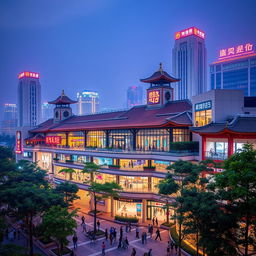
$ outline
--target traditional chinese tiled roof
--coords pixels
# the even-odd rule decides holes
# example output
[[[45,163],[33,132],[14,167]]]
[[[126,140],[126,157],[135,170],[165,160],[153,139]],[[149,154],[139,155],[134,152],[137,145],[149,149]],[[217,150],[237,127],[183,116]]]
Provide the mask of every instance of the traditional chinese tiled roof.
[[[64,90],[63,90],[61,95],[56,99],[52,101],[47,102],[50,104],[73,104],[78,102],[76,101],[74,101],[72,100],[64,94]]]
[[[207,125],[199,127],[190,127],[190,129],[194,132],[201,134],[211,134],[215,133],[215,134],[228,132],[235,133],[256,134],[256,116],[254,115],[237,115],[231,122],[223,123],[211,123]]]
[[[116,129],[143,128],[152,128],[170,126],[192,126],[191,115],[191,103],[185,99],[181,101],[174,101],[167,103],[164,107],[158,108],[149,108],[145,105],[140,106],[136,106],[126,111],[113,112],[107,113],[101,113],[92,115],[78,116],[72,116],[69,118],[58,123],[53,123],[53,120],[51,119],[40,125],[36,128],[30,131],[33,133],[42,132],[55,132],[68,131],[91,130]]]
[[[35,135],[27,138],[24,140],[31,141],[45,141],[45,137],[39,134],[37,134]]]
[[[169,75],[167,72],[163,71],[161,62],[159,70],[149,77],[144,79],[140,79],[140,81],[145,83],[162,84],[169,84],[167,83],[177,82],[181,80],[179,79],[177,79]]]

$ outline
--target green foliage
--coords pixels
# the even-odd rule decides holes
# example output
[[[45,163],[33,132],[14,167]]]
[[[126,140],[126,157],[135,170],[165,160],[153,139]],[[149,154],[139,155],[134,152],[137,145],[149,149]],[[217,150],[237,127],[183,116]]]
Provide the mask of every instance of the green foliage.
[[[236,241],[235,241],[237,245],[244,246],[244,251],[241,255],[248,255],[248,251],[249,245],[256,244],[255,236],[249,231],[254,225],[254,221],[256,214],[256,152],[250,144],[246,144],[241,152],[233,154],[229,159],[224,162],[224,166],[225,170],[223,172],[216,175],[214,187],[219,200],[229,202],[224,207],[237,218]]]
[[[76,216],[76,211],[69,212],[66,208],[63,208],[59,206],[52,206],[43,216],[42,226],[43,226],[45,236],[47,237],[51,237],[56,243],[58,247],[59,256],[60,255],[62,255],[63,249],[68,243],[67,237],[74,234],[77,226],[77,224],[74,218]]]
[[[75,171],[73,168],[64,168],[60,170],[59,173],[62,173],[69,174],[69,179],[72,180],[72,174],[76,172]]]
[[[190,141],[188,142],[171,142],[170,145],[170,150],[171,148],[170,152],[199,152],[199,142],[195,141]]]
[[[110,168],[120,168],[120,165],[117,165],[111,164],[107,166]]]
[[[196,256],[196,250],[195,250],[190,246],[183,241],[181,243],[181,248],[186,252],[193,256]],[[175,243],[179,244],[179,236],[176,230],[175,226],[171,227],[170,230],[171,236]]]
[[[101,166],[96,164],[93,162],[85,162],[83,172],[84,173],[96,174],[97,172],[101,167]]]
[[[143,166],[143,169],[146,170],[155,170],[157,168],[154,166]]]
[[[62,194],[64,196],[64,200],[67,205],[70,206],[73,202],[75,200],[80,198],[81,197],[77,196],[77,193],[79,189],[77,185],[68,182],[64,182],[57,185],[55,189],[56,192]]]
[[[118,221],[130,223],[138,223],[138,218],[134,217],[127,217],[116,215],[115,218],[116,221]]]

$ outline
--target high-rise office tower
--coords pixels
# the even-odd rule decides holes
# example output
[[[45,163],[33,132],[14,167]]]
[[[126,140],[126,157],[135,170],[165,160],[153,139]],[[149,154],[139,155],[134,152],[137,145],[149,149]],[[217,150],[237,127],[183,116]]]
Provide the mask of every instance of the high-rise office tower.
[[[2,125],[1,129],[2,133],[10,135],[14,135],[17,125],[17,105],[15,104],[6,103],[5,105],[4,103],[4,115],[2,123]]]
[[[52,118],[53,108],[53,106],[47,102],[43,102],[41,107],[42,113],[41,121],[43,122],[51,118]]]
[[[18,126],[21,127],[31,127],[35,126],[39,124],[41,120],[41,86],[39,80],[39,75],[38,73],[30,72],[21,72],[18,76],[19,81],[18,88]]]
[[[244,91],[244,96],[256,96],[256,59],[255,46],[250,43],[246,43],[239,45],[230,47],[226,49],[221,49],[219,52],[219,56],[218,60],[210,65],[210,89],[239,89]]]
[[[137,105],[143,105],[145,103],[144,88],[141,86],[129,86],[127,90],[127,107],[130,108]]]
[[[206,53],[207,55],[205,44],[205,33],[195,27],[192,27],[175,33],[175,44],[172,52],[173,70],[173,75],[181,80],[175,86],[175,96],[174,96],[176,100],[189,99],[193,96],[200,94],[207,91],[207,72]]]
[[[84,92],[78,92],[77,95],[77,114],[80,115],[93,114],[98,112],[99,110],[99,96],[98,92],[86,90],[82,91]]]

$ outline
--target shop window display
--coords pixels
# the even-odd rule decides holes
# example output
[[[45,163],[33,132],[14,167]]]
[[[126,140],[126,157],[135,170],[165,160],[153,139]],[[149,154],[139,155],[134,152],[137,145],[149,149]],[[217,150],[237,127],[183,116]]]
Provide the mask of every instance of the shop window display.
[[[120,176],[120,178],[119,183],[125,191],[143,192],[149,192],[148,185],[148,177],[138,177],[124,176]]]
[[[126,199],[128,200],[123,200],[119,199],[121,200],[115,200],[115,207],[116,211],[115,214],[118,215],[125,217],[134,217],[141,218],[142,216],[142,200],[132,200]]]
[[[170,139],[169,131],[166,129],[142,129],[144,130],[139,130],[138,134],[137,132],[136,143],[137,143],[136,148],[137,150],[146,151],[169,151],[169,137]]]
[[[128,130],[112,130],[109,134],[109,145],[110,147],[115,149],[130,150],[132,149],[132,133]]]
[[[104,131],[89,131],[87,134],[87,147],[104,148],[106,147],[106,135]]]
[[[69,147],[74,148],[84,148],[84,133],[80,131],[81,132],[70,132],[68,136],[68,143]]]
[[[187,129],[173,129],[173,142],[185,142],[190,141],[190,131]]]

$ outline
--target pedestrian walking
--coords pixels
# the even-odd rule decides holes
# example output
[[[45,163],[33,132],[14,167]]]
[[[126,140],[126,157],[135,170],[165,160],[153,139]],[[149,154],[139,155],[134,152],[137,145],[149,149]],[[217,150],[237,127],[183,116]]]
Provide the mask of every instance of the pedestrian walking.
[[[172,241],[170,245],[171,251],[172,252],[174,248],[174,243]]]
[[[78,238],[76,234],[75,233],[72,239],[73,241],[73,248],[76,249],[77,248],[77,244]]]
[[[144,232],[144,243],[147,244],[147,234],[148,233]]]
[[[107,242],[108,239],[108,229],[106,227],[105,232],[105,238]]]
[[[83,216],[82,215],[81,220],[82,221],[81,226],[84,222],[85,224],[85,217]]]
[[[156,232],[156,236],[155,240],[157,240],[159,238],[161,242],[161,237],[159,228],[157,228]]]
[[[131,232],[131,228],[132,228],[130,221],[129,223],[129,227],[128,225],[129,232]]]
[[[136,238],[139,239],[139,227],[137,225],[136,230]]]
[[[176,254],[177,254],[178,248],[178,244],[175,243],[174,247],[175,247]]]
[[[156,226],[158,226],[158,221],[157,217],[155,218]]]
[[[113,239],[113,233],[110,233],[109,237],[110,243],[110,245],[112,245]]]
[[[151,225],[150,228],[150,238],[152,238],[153,232],[153,225]]]
[[[120,230],[120,237],[123,237],[123,227],[121,225]]]
[[[100,229],[100,221],[98,219],[97,224],[97,228],[99,232]]]
[[[143,245],[145,241],[144,233],[144,231],[141,236],[141,241]]]
[[[102,255],[105,255],[105,250],[106,246],[104,240],[102,243]]]
[[[84,221],[82,224],[82,232],[86,233],[87,229],[86,231],[86,225]]]
[[[150,256],[152,256],[152,249],[150,248],[147,255]]]
[[[148,224],[148,233],[150,233],[151,226],[152,225]]]
[[[168,243],[167,248],[167,256],[171,256],[170,251],[170,245]]]
[[[113,233],[113,240],[116,241],[117,231],[116,233],[116,228],[114,228]]]
[[[128,222],[125,227],[126,231],[127,234],[128,232]]]
[[[127,236],[124,241],[124,245],[125,249],[128,249],[129,243]]]
[[[122,237],[120,235],[119,241],[117,249],[118,247],[118,249],[122,247]]]
[[[154,216],[152,220],[153,226],[155,225],[155,218]]]
[[[134,247],[132,250],[131,256],[136,256],[136,249]]]

